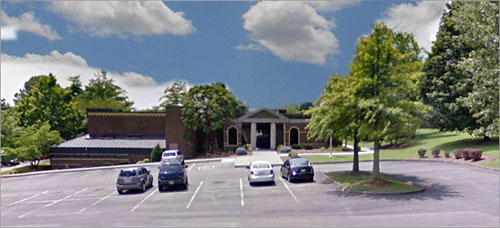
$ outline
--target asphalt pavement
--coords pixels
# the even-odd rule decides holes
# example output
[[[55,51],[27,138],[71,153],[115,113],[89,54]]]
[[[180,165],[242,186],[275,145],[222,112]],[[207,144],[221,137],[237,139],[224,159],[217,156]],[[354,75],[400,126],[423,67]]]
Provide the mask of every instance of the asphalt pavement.
[[[118,195],[115,185],[119,169],[94,170],[62,173],[53,173],[1,179],[1,226],[56,227],[103,227],[144,226],[148,227],[183,226],[220,227],[236,226],[251,227],[374,227],[400,226],[422,227],[450,226],[499,227],[499,172],[491,170],[456,164],[416,161],[401,161],[381,162],[382,171],[408,180],[427,188],[424,192],[408,195],[390,195],[386,196],[345,193],[336,188],[323,174],[330,171],[350,170],[352,163],[315,165],[315,182],[290,183],[279,177],[279,167],[274,168],[276,176],[274,185],[249,186],[247,179],[247,169],[224,166],[222,161],[189,163],[188,172],[190,186],[187,190],[176,189],[158,193],[156,180],[158,173],[156,165],[146,167],[151,170],[155,180],[154,187],[144,192],[134,192]],[[361,162],[361,170],[370,170],[372,162]]]

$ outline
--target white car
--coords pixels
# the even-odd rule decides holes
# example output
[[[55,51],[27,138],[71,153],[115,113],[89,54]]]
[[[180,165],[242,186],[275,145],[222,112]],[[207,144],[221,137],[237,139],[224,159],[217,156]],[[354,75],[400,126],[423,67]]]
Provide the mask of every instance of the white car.
[[[267,161],[255,161],[251,163],[249,167],[250,171],[248,177],[249,184],[252,185],[255,183],[269,182],[273,184],[275,184],[274,175],[273,169],[271,164]]]
[[[165,150],[162,154],[161,161],[162,163],[167,162],[172,162],[176,161],[182,163],[180,164],[184,165],[184,155],[178,150]]]

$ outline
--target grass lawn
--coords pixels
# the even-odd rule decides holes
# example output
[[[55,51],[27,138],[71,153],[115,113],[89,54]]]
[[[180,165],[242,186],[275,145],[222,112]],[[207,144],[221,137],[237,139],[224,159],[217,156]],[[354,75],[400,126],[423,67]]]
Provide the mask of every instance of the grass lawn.
[[[381,160],[388,159],[405,159],[418,158],[418,154],[417,151],[422,148],[427,150],[426,156],[431,156],[431,150],[435,148],[441,149],[441,155],[443,155],[445,151],[451,151],[458,148],[477,148],[483,150],[483,155],[489,155],[496,158],[494,161],[482,163],[478,163],[479,165],[499,169],[499,141],[498,136],[487,141],[483,141],[482,138],[474,138],[469,135],[464,133],[446,132],[439,132],[438,130],[430,129],[419,129],[415,137],[407,148],[395,149],[387,149],[381,150],[380,156]],[[303,156],[312,162],[352,161],[352,156],[339,156],[330,158],[329,156],[319,155],[313,155],[309,156]],[[373,155],[361,155],[359,160],[373,160]],[[364,141],[361,146],[364,147],[370,147],[374,145]]]
[[[326,173],[329,177],[352,190],[357,191],[364,191],[380,193],[397,193],[415,191],[419,189],[419,187],[401,180],[382,174],[381,175],[381,181],[370,181],[371,177],[371,173],[367,172],[353,173],[349,171],[339,171],[337,172]]]
[[[42,161],[44,162],[40,162],[37,170],[31,168],[31,166],[27,166],[14,169],[7,171],[1,172],[2,175],[10,174],[23,173],[38,171],[46,170],[50,170],[51,168],[51,166],[50,161]]]

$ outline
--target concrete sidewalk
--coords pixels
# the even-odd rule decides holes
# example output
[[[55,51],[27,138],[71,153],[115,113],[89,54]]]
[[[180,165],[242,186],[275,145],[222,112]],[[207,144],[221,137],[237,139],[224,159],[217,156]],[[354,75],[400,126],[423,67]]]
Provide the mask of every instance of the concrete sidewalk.
[[[248,167],[252,161],[268,161],[274,166],[279,166],[283,164],[282,160],[281,160],[280,156],[278,156],[277,152],[273,150],[254,150],[251,156],[247,155],[248,156],[239,156],[235,159],[234,164],[234,168],[241,167]]]

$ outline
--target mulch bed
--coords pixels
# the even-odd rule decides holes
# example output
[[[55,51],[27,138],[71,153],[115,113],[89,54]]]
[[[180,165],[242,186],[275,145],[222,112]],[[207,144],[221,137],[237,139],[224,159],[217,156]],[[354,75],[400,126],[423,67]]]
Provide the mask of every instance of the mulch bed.
[[[396,149],[405,148],[409,146],[409,144],[405,144],[407,143],[403,144],[391,145],[388,145],[382,146],[381,149]]]
[[[481,163],[490,162],[495,160],[497,159],[493,156],[489,155],[483,155],[481,159],[477,161],[473,161],[472,159],[468,160],[464,160],[463,158],[459,159],[457,159],[453,156],[455,155],[450,155],[452,157],[448,158],[444,157],[446,156],[440,156],[437,158],[432,157],[434,156],[427,156],[424,158],[419,158],[409,159],[412,160],[432,160],[446,162],[454,163],[458,163],[472,165],[477,165]]]

